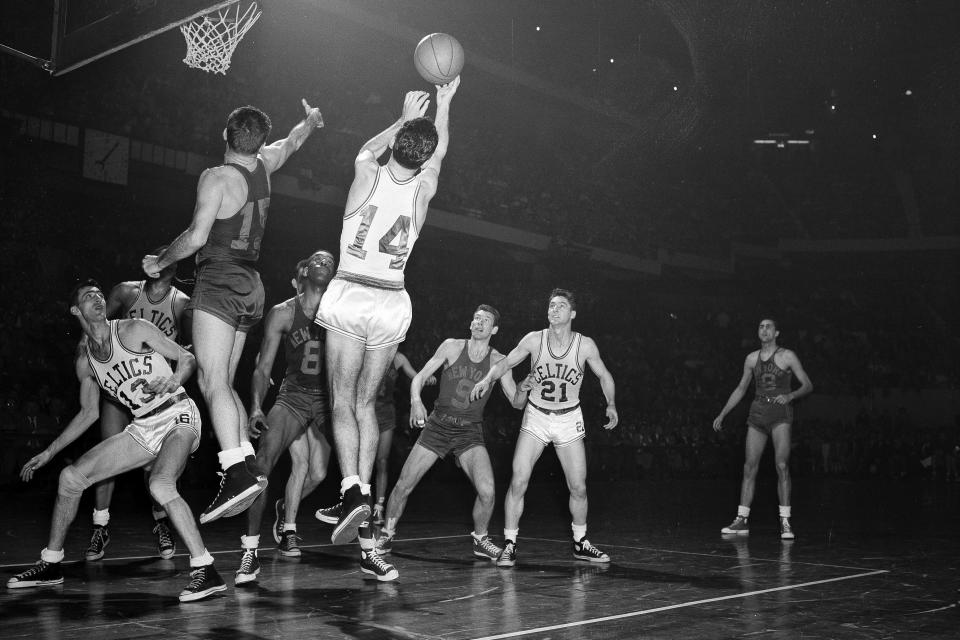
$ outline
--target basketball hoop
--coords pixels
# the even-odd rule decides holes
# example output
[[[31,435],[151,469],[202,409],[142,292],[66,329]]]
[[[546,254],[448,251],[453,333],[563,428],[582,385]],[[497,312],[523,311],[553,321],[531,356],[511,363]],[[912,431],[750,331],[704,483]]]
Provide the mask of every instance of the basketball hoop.
[[[187,47],[186,57],[182,60],[188,67],[225,75],[230,66],[231,57],[239,42],[260,17],[262,12],[258,10],[256,2],[251,3],[241,15],[239,1],[232,12],[228,7],[217,12],[206,15],[199,19],[185,24],[180,27],[185,39]]]

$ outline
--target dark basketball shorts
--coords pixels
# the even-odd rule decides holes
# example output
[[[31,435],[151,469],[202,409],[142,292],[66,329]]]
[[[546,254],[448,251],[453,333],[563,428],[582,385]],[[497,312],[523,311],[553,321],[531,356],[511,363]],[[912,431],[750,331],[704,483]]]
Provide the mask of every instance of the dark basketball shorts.
[[[459,457],[468,450],[480,446],[486,446],[483,437],[482,422],[468,422],[432,412],[417,441],[422,446],[442,458],[452,451],[455,456]]]
[[[773,427],[779,424],[792,424],[793,420],[793,407],[789,404],[777,404],[773,402],[765,400],[756,400],[751,404],[747,422],[748,426],[759,430],[769,435]]]
[[[386,403],[377,402],[375,408],[376,417],[380,433],[394,429],[396,426],[396,411],[393,402],[384,402]]]
[[[284,410],[295,416],[300,427],[300,433],[304,433],[309,428],[315,425],[320,435],[326,435],[326,428],[329,423],[329,406],[326,392],[317,392],[292,385],[282,384],[273,408],[270,413],[278,409]]]
[[[200,265],[197,271],[195,288],[186,309],[203,311],[215,316],[234,327],[237,331],[246,332],[260,321],[264,313],[265,295],[261,279],[257,271],[251,266],[238,263],[217,261],[208,261]]]

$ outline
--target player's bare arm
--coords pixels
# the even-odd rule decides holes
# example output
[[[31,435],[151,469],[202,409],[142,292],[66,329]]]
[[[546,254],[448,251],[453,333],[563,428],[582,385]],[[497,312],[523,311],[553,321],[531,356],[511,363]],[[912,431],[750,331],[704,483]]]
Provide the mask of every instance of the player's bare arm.
[[[429,105],[429,93],[422,91],[409,91],[405,95],[400,118],[388,127],[366,142],[358,154],[356,161],[357,165],[362,161],[368,163],[372,161],[376,165],[376,159],[382,155],[401,127],[407,121],[424,116]]]
[[[462,349],[464,341],[460,339],[446,339],[438,348],[435,353],[412,379],[410,388],[411,408],[409,421],[412,428],[422,428],[426,422],[427,412],[421,398],[421,391],[427,379],[433,377],[436,371],[445,364],[452,364]]]
[[[584,336],[580,347],[585,356],[585,362],[599,379],[602,391],[607,402],[605,413],[608,421],[603,427],[608,430],[615,428],[619,420],[618,414],[615,403],[615,386],[614,379],[602,360],[597,346],[593,339]]]
[[[105,314],[108,319],[117,319],[123,317],[127,311],[133,304],[140,292],[140,287],[138,282],[128,281],[115,285],[111,290],[107,298]]]
[[[395,355],[394,362],[394,366],[412,380],[417,374],[417,370],[413,367],[408,358],[403,354],[398,351]],[[436,384],[436,376],[430,375],[424,381],[424,386],[432,386]]]
[[[501,389],[507,399],[514,408],[521,409],[525,407],[530,388],[530,386],[521,391],[517,386],[512,374],[512,370],[508,370],[504,375],[497,379],[500,383]],[[506,357],[493,348],[491,355],[491,361],[495,363]]]
[[[527,334],[513,350],[504,358],[492,365],[490,370],[474,387],[470,395],[470,400],[474,401],[483,396],[489,389],[493,381],[500,379],[506,373],[532,354],[539,346],[539,332],[532,332]]]
[[[713,422],[713,429],[719,432],[722,428],[722,421],[728,414],[741,400],[745,394],[749,386],[752,376],[752,372],[759,356],[759,350],[751,353],[745,358],[742,376],[740,381],[729,397],[725,405]]]
[[[460,75],[446,85],[436,85],[437,97],[437,109],[435,123],[438,136],[438,142],[434,152],[423,168],[423,183],[429,187],[429,198],[436,192],[442,162],[448,150],[449,142],[449,115],[451,102],[460,84]]]
[[[75,368],[80,384],[80,409],[67,425],[61,434],[42,451],[27,461],[21,469],[20,476],[24,482],[30,481],[37,470],[45,465],[63,449],[80,437],[87,429],[99,419],[100,389],[86,356],[82,340],[78,347],[75,362]]]
[[[308,137],[316,130],[324,126],[323,118],[318,108],[312,107],[302,98],[301,103],[305,113],[305,118],[301,122],[294,126],[286,137],[262,148],[261,153],[267,173],[272,173],[280,169],[290,156],[299,150]]]
[[[208,169],[202,173],[198,183],[196,204],[190,226],[177,237],[159,256],[147,255],[142,260],[143,271],[151,278],[159,277],[160,271],[172,264],[195,253],[204,245],[223,205],[228,180],[223,167]]]
[[[149,381],[144,387],[144,391],[160,394],[173,392],[185,383],[196,369],[196,360],[193,354],[167,337],[154,325],[146,320],[138,319],[132,319],[123,322],[118,331],[122,340],[127,344],[141,344],[148,347],[169,360],[177,362],[173,372],[169,378],[157,377]]]
[[[251,384],[251,394],[247,429],[251,437],[256,437],[260,435],[262,429],[268,427],[262,407],[262,403],[271,383],[271,374],[277,352],[284,336],[289,332],[293,321],[293,309],[287,303],[281,303],[273,307],[268,314],[265,324],[264,334],[257,357],[257,363],[252,375]]]
[[[786,349],[781,354],[785,367],[790,370],[801,384],[799,388],[787,394],[778,395],[774,400],[777,404],[787,404],[812,392],[813,390],[813,384],[806,373],[801,364],[799,359],[792,350]]]

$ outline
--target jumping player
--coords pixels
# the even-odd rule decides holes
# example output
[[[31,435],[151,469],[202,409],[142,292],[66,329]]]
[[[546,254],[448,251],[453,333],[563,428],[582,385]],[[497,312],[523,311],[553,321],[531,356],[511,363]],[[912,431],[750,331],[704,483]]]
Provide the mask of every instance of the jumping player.
[[[617,427],[618,415],[615,405],[615,386],[613,378],[601,359],[598,348],[592,339],[572,331],[572,321],[576,316],[576,302],[573,292],[555,288],[548,298],[548,329],[527,334],[507,357],[499,361],[473,389],[471,399],[476,400],[486,393],[492,381],[527,358],[531,357],[531,374],[521,387],[532,385],[514,455],[511,482],[505,498],[505,545],[497,561],[497,566],[510,567],[515,565],[519,520],[523,510],[525,494],[533,467],[547,445],[554,444],[570,492],[569,507],[572,516],[573,556],[579,560],[607,563],[610,557],[592,545],[586,537],[588,504],[586,485],[587,466],[583,441],[585,429],[579,402],[579,393],[587,364],[599,379],[607,404],[605,430]]]
[[[221,449],[219,460],[224,473],[217,496],[200,517],[201,524],[239,513],[249,507],[266,485],[266,478],[255,469],[254,451],[246,433],[246,411],[233,386],[235,373],[248,331],[261,319],[264,303],[263,285],[256,269],[270,201],[270,178],[323,122],[320,112],[302,100],[305,118],[291,130],[286,138],[264,146],[271,129],[270,117],[252,106],[239,107],[229,115],[223,135],[226,142],[224,165],[204,171],[199,180],[195,209],[190,226],[162,253],[143,257],[143,268],[149,277],[156,277],[164,268],[195,253],[198,267],[196,283],[188,308],[193,310],[193,342],[199,369],[199,382]]]
[[[436,123],[422,117],[429,104],[427,92],[407,92],[400,119],[365,144],[355,160],[355,176],[349,191],[340,242],[340,266],[322,299],[315,321],[328,330],[326,346],[327,369],[338,373],[329,377],[335,445],[343,478],[341,485],[343,511],[331,537],[334,544],[351,542],[371,513],[370,482],[380,436],[375,413],[375,397],[385,372],[392,362],[399,343],[403,341],[412,317],[411,301],[404,287],[404,269],[427,216],[429,202],[436,193],[440,169],[449,141],[448,126],[450,103],[459,85],[459,77],[437,89]],[[361,566],[381,575],[392,570],[374,552],[374,541],[370,527],[365,527],[361,537]],[[390,158],[382,167],[377,160],[392,142]]]
[[[126,281],[114,286],[107,297],[106,312],[108,319],[127,318],[138,318],[146,320],[158,327],[165,336],[179,344],[185,344],[189,314],[183,313],[190,297],[172,285],[177,267],[175,262],[162,271],[158,278],[136,281]],[[109,528],[110,508],[115,482],[113,477],[95,484],[95,505],[93,513],[93,529],[85,558],[89,561],[102,559],[111,538]],[[112,399],[108,393],[102,393],[100,407],[100,429],[104,440],[122,431],[125,426],[131,422],[132,415],[122,404]],[[152,510],[154,521],[153,532],[156,537],[159,556],[166,559],[173,556],[176,551],[176,544],[167,515],[160,506],[154,502]],[[166,247],[160,247],[155,253],[160,254]],[[145,481],[149,476],[149,471],[145,471]]]
[[[141,467],[150,466],[149,486],[152,497],[163,507],[190,551],[191,581],[178,596],[181,601],[195,601],[227,588],[213,566],[214,558],[206,550],[189,507],[177,492],[176,484],[192,451],[198,447],[201,427],[199,411],[181,385],[195,369],[195,356],[166,337],[157,327],[141,319],[107,320],[105,299],[98,285],[90,280],[77,285],[70,295],[70,312],[77,318],[85,332],[76,352],[75,369],[80,382],[80,410],[63,431],[44,451],[27,461],[20,474],[25,481],[98,420],[100,388],[119,399],[135,417],[123,431],[99,443],[61,472],[48,543],[37,565],[7,580],[8,589],[62,584],[63,543],[69,527],[76,515],[82,492],[98,481]],[[173,371],[168,360],[177,362]]]
[[[297,295],[273,307],[267,315],[264,334],[252,379],[249,425],[252,437],[262,436],[256,456],[259,469],[269,475],[282,453],[289,448],[291,452],[292,466],[285,497],[278,500],[275,506],[277,517],[272,534],[283,556],[300,556],[295,516],[301,499],[317,487],[326,475],[330,447],[321,431],[327,420],[328,409],[323,368],[324,331],[312,322],[321,297],[335,270],[335,260],[328,251],[320,250],[298,264],[297,277],[300,289]],[[260,570],[258,551],[262,518],[267,500],[265,491],[259,495],[247,513],[247,534],[241,537],[243,553],[235,578],[237,585],[255,580]],[[266,418],[261,406],[270,384],[270,374],[281,342],[284,347],[286,370],[277,399]]]
[[[470,324],[470,339],[446,339],[411,382],[411,426],[423,430],[405,462],[397,483],[391,492],[387,506],[386,524],[377,540],[377,551],[381,554],[390,553],[397,524],[411,492],[435,462],[452,452],[477,492],[472,512],[474,524],[472,535],[473,556],[495,562],[502,550],[488,536],[488,527],[495,503],[495,488],[493,470],[483,437],[483,410],[492,393],[485,393],[475,401],[470,402],[470,393],[475,383],[489,372],[493,363],[503,359],[503,355],[489,345],[490,338],[498,331],[500,314],[493,306],[482,304],[476,309]],[[420,395],[424,380],[442,366],[439,393],[433,412],[428,416]],[[522,409],[527,400],[527,392],[518,392],[511,371],[507,370],[499,379],[503,393],[515,408]]]
[[[720,531],[725,535],[749,535],[748,520],[755,490],[757,469],[768,439],[772,438],[777,472],[781,539],[790,540],[796,538],[790,522],[791,514],[791,478],[789,468],[793,414],[791,402],[812,392],[813,386],[794,351],[777,346],[779,333],[776,320],[768,317],[761,320],[758,331],[761,348],[747,355],[740,382],[730,395],[725,405],[713,422],[714,431],[722,430],[722,421],[744,396],[752,377],[755,384],[756,395],[750,407],[745,445],[745,459],[740,498],[737,515],[731,524]],[[790,390],[793,374],[801,384],[797,390]]]

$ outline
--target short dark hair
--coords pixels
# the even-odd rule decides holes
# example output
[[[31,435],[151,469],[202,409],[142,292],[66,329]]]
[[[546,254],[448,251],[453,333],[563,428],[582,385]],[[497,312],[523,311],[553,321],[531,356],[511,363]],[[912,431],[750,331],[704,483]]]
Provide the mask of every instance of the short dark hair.
[[[298,283],[305,277],[302,274],[302,270],[307,266],[309,262],[309,258],[305,258],[298,261],[296,267],[295,278]]]
[[[248,155],[255,154],[265,142],[272,128],[272,123],[268,115],[256,107],[247,105],[236,109],[230,113],[226,124],[227,142],[230,148],[236,152]]]
[[[429,118],[422,117],[412,119],[404,123],[396,135],[393,147],[393,156],[400,165],[408,169],[418,169],[430,158],[436,149],[438,142],[438,134],[434,124]]]
[[[768,315],[762,315],[760,320],[761,324],[764,320],[770,321],[774,325],[775,331],[780,331],[780,324],[778,320],[775,316],[767,314]]]
[[[494,327],[499,326],[500,314],[498,310],[492,306],[487,304],[480,304],[477,308],[475,312],[479,311],[483,311],[489,313],[493,316],[494,322]]]
[[[549,295],[548,302],[558,296],[566,298],[570,305],[572,311],[575,311],[577,306],[575,296],[573,292],[567,289],[559,288],[554,288]]]
[[[77,282],[71,290],[69,296],[69,307],[77,306],[79,302],[79,294],[82,289],[92,287],[96,288],[102,292],[102,288],[97,281],[91,278],[87,278]]]

